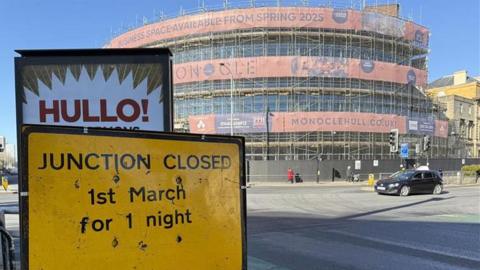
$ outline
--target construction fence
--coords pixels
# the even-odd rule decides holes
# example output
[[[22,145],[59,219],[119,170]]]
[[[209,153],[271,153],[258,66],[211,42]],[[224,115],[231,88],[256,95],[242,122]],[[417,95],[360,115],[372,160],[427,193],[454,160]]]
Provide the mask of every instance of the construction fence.
[[[287,182],[287,172],[289,168],[293,169],[295,173],[299,173],[303,180],[307,182],[322,181],[332,181],[332,176],[333,170],[338,171],[340,177],[336,176],[335,181],[345,181],[349,170],[353,174],[359,174],[361,181],[366,181],[369,174],[373,174],[376,180],[389,175],[401,169],[400,165],[406,166],[405,160],[396,159],[394,160],[265,160],[261,161],[253,160],[247,161],[247,181],[252,182]],[[427,160],[423,159],[415,160],[408,160],[409,164],[425,165],[428,163],[430,169],[443,171],[444,179],[447,184],[458,184],[475,182],[475,176],[469,176],[460,171],[463,165],[480,164],[480,158],[471,158],[469,159],[433,159]]]

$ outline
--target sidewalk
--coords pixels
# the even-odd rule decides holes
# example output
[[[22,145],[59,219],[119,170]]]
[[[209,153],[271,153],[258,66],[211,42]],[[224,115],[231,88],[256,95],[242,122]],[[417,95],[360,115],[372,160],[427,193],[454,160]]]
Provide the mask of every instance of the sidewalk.
[[[292,184],[288,182],[253,182],[247,183],[247,187],[350,187],[348,186],[355,187],[359,187],[363,190],[369,191],[373,191],[373,186],[368,186],[368,181],[355,182],[337,181],[333,182],[325,181],[321,181],[318,183],[309,181],[309,182],[298,183]],[[445,187],[470,186],[480,186],[480,183],[476,183],[469,184],[471,183],[465,184],[445,184]]]
[[[360,182],[348,182],[341,180],[333,182],[329,181],[320,181],[319,183],[311,181],[307,182],[298,183],[292,184],[288,182],[253,182],[247,183],[247,186],[254,187],[303,187],[301,186],[308,187],[318,186],[331,187],[354,186],[360,187],[361,186],[367,186],[367,182],[366,181]]]

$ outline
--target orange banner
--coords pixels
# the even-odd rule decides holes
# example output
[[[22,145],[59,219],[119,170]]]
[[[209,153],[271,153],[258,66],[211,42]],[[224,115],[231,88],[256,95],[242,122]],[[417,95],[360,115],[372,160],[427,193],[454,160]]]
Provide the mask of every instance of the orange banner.
[[[305,57],[285,56],[283,57],[258,57],[211,60],[179,64],[175,64],[173,74],[175,84],[211,80],[222,80],[247,78],[247,79],[267,77],[341,77],[392,82],[404,84],[411,82],[416,85],[425,86],[427,81],[427,71],[390,63],[365,60],[328,57]]]
[[[439,120],[435,120],[435,130],[434,134],[436,137],[440,137],[447,138],[448,136],[448,121]]]
[[[342,112],[293,112],[289,113],[274,113],[271,132],[303,132],[326,131],[370,132],[377,133],[388,133],[392,129],[398,129],[401,134],[406,134],[406,117],[395,115],[382,114],[364,113]]]
[[[204,13],[180,17],[146,25],[123,34],[112,40],[106,47],[121,48],[141,47],[157,41],[198,34],[256,28],[305,28],[346,29],[372,31],[382,34],[405,38],[414,41],[420,36],[415,34],[416,30],[427,33],[428,29],[400,19],[376,13],[364,12],[356,10],[337,9],[317,7],[265,7],[261,8],[246,8]],[[428,35],[424,35],[425,41],[424,46],[428,45]],[[416,28],[412,33],[411,28]]]
[[[215,117],[214,113],[209,115],[201,115],[189,116],[188,120],[189,122],[190,131],[191,133],[204,134],[216,134]]]

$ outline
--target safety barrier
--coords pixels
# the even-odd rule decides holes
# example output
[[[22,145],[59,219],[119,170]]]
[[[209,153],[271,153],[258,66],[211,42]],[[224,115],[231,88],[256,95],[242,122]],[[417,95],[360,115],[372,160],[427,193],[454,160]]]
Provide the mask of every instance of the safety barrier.
[[[2,253],[0,266],[1,266],[3,270],[12,270],[16,269],[14,264],[15,258],[15,247],[13,238],[7,230],[5,222],[5,214],[13,214],[9,211],[2,210],[0,213],[0,244]],[[14,213],[18,214],[18,210]]]

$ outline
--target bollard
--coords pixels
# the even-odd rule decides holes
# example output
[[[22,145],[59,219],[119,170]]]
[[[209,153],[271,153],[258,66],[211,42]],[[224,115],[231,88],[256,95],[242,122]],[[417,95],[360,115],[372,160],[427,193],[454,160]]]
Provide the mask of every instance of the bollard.
[[[368,177],[368,186],[373,186],[374,184],[374,174],[369,174]]]

